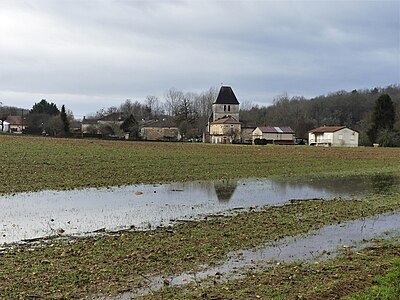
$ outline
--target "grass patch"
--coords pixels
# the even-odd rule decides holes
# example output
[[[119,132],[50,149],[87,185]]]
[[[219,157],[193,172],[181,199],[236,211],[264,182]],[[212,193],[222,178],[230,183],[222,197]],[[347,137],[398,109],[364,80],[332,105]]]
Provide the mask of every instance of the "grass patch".
[[[400,257],[393,259],[393,265],[386,274],[379,276],[374,277],[372,286],[365,289],[364,291],[353,294],[345,298],[345,300],[374,300],[378,299],[385,300],[396,300],[400,299]]]
[[[144,283],[143,275],[156,274],[172,274],[195,269],[202,264],[212,264],[222,261],[228,252],[252,247],[290,235],[295,235],[330,224],[399,209],[400,205],[400,197],[397,192],[383,196],[376,196],[364,201],[338,199],[329,201],[318,200],[300,201],[282,206],[265,208],[258,211],[243,212],[233,216],[215,217],[206,220],[148,232],[130,232],[81,240],[53,241],[51,245],[42,244],[35,247],[23,247],[5,252],[0,258],[0,298],[23,298],[32,295],[39,295],[45,298],[72,298],[101,293],[116,293],[140,286]]]
[[[123,185],[141,183],[153,183],[210,179],[229,179],[255,177],[286,177],[365,175],[388,173],[398,174],[400,167],[400,148],[333,148],[298,146],[271,146],[221,145],[186,143],[156,143],[144,142],[60,139],[40,137],[0,135],[0,152],[4,154],[0,166],[1,174],[7,174],[7,179],[0,182],[0,193],[9,193],[50,189],[69,189],[76,188]]]

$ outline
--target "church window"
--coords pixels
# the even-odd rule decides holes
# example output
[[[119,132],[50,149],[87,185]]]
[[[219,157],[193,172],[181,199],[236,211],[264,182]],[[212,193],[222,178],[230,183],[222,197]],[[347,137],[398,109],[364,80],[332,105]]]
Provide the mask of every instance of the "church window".
[[[230,111],[230,105],[228,105],[228,111]]]

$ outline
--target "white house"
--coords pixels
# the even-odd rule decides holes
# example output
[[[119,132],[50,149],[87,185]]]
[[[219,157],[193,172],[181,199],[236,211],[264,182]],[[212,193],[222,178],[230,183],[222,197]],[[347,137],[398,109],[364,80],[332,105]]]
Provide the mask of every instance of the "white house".
[[[0,119],[0,131],[5,132],[9,132],[10,130],[10,123],[4,120],[5,121],[1,121]]]
[[[272,144],[292,144],[294,143],[295,133],[289,126],[282,127],[264,126],[260,126],[256,128],[255,128],[253,132],[252,133],[252,140],[254,145],[256,139],[265,139],[267,143]]]
[[[359,132],[355,131],[345,126],[323,126],[309,131],[309,145],[322,146],[333,146],[354,147],[358,147]]]

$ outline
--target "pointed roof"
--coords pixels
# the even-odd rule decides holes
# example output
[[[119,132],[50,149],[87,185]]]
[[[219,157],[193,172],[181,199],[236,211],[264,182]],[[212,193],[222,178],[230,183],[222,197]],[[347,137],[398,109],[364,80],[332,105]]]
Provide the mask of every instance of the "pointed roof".
[[[238,105],[239,103],[231,87],[227,86],[222,86],[220,89],[218,96],[214,104],[236,104]]]

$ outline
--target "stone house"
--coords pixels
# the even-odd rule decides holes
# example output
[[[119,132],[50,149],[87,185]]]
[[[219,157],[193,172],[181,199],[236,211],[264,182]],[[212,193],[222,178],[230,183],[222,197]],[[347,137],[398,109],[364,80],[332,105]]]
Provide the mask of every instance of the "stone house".
[[[252,134],[252,141],[254,145],[256,139],[265,139],[267,144],[294,144],[295,134],[295,133],[289,126],[282,127],[264,126],[260,126],[255,129],[254,130]]]
[[[240,142],[241,138],[241,123],[234,118],[229,116],[230,117],[224,117],[210,123],[210,133],[211,143],[221,143],[225,144],[230,143]]]
[[[140,135],[143,140],[152,141],[169,141],[169,142],[181,140],[181,135],[175,121],[171,119],[163,119],[161,120],[153,120],[145,122],[141,124]]]
[[[123,115],[120,113],[112,113],[97,119],[88,119],[84,117],[82,121],[81,127],[82,129],[82,133],[101,134],[107,133],[112,134],[116,131],[118,132],[122,123],[123,123],[124,119]]]
[[[345,126],[322,126],[309,131],[309,145],[320,146],[331,146],[354,147],[358,147],[359,132]]]

